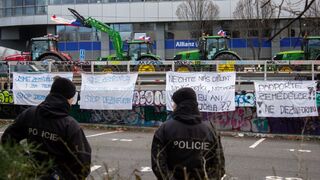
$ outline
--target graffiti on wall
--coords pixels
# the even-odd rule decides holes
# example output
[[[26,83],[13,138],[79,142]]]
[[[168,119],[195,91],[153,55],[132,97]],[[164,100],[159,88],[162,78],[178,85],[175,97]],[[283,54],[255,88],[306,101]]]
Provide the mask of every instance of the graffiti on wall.
[[[90,123],[103,123],[107,124],[126,125],[147,126],[159,126],[162,122],[166,120],[167,112],[164,106],[134,106],[132,110],[123,110],[119,111],[113,110],[87,110],[91,113],[91,117],[89,120]]]
[[[152,91],[148,90],[149,91],[134,91],[133,104],[135,106],[165,106],[166,104],[165,91],[156,90]],[[235,98],[235,106],[238,107],[255,107],[255,102],[256,100],[254,92],[246,92],[242,91],[244,92],[236,93]],[[13,104],[13,96],[12,91],[4,90],[0,90],[0,104]],[[320,92],[317,92],[316,99],[318,108],[319,106],[320,108]]]
[[[136,91],[134,92],[133,105],[140,106],[138,105],[144,106],[148,105],[161,106],[165,106],[166,102],[165,101],[165,91]]]
[[[229,112],[207,113],[203,113],[203,116],[205,120],[209,120],[214,123],[217,128],[217,129],[224,130],[242,131],[249,132],[270,132],[268,122],[266,118],[259,118],[256,116],[256,112],[255,108],[245,107],[239,107],[234,111]]]
[[[255,94],[252,92],[243,92],[239,94],[237,93],[236,92],[235,101],[235,106],[238,107],[254,107],[255,105],[255,99],[256,101]]]
[[[13,95],[11,91],[5,90],[0,90],[0,104],[12,104],[13,102]]]

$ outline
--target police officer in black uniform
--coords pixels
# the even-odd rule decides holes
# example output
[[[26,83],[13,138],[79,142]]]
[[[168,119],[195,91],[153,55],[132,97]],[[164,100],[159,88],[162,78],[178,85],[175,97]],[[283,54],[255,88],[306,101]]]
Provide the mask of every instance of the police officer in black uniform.
[[[43,179],[64,179],[68,180],[77,179],[84,179],[90,174],[91,154],[91,148],[82,130],[75,119],[68,114],[76,91],[75,85],[68,79],[60,77],[56,77],[53,83],[49,94],[46,98],[44,102],[37,106],[28,108],[17,117],[14,123],[9,126],[2,135],[1,142],[4,143],[17,143],[26,138],[28,143],[32,143],[39,147],[33,155],[37,161],[41,162],[54,161],[53,166]]]
[[[173,94],[172,98],[174,102],[173,120],[166,121],[155,133],[153,138],[151,154],[153,172],[159,180],[183,180],[187,177],[189,180],[198,179],[196,180],[211,179],[221,179],[225,173],[224,155],[220,140],[220,137],[212,125],[205,124],[202,120],[198,107],[196,94],[192,88],[181,88]]]

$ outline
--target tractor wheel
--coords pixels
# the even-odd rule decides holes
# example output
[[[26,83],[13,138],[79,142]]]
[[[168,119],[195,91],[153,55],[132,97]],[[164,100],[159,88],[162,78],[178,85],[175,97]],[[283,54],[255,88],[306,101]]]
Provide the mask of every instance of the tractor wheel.
[[[135,67],[135,71],[140,72],[155,72],[158,68],[157,69],[156,65],[152,64],[147,64],[147,63],[145,64],[138,65]],[[141,62],[146,61],[144,62],[151,61],[159,61],[154,59],[148,58],[144,58],[138,61]]]
[[[292,67],[288,66],[284,66],[280,68],[279,71],[282,72],[292,72],[293,71]]]
[[[217,56],[214,60],[239,60],[235,55],[229,54],[221,54]]]
[[[191,66],[185,65],[179,65],[181,66],[177,66],[175,69],[176,72],[189,72],[193,71],[193,68]]]
[[[235,60],[239,60],[236,56],[232,54],[224,53],[225,54],[221,54],[217,56],[214,60],[224,60],[228,61],[229,60],[233,61]],[[243,71],[244,69],[244,67],[241,68],[243,69],[239,69],[235,68],[236,71]],[[217,69],[218,68],[214,65],[213,64],[213,69]]]
[[[102,72],[107,73],[119,72],[118,71],[120,70],[115,66],[105,66],[107,67],[103,67]]]
[[[59,57],[50,55],[49,56],[45,56],[40,59],[39,61],[44,62],[52,62],[61,61],[61,59]],[[59,70],[58,66],[52,63],[51,66],[51,72],[58,72]],[[65,69],[64,67],[63,69]]]

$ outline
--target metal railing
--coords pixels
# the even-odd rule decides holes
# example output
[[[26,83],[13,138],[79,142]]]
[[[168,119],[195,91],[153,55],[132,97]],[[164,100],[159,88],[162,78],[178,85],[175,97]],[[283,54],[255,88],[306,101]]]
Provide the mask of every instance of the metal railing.
[[[81,83],[80,73],[119,73],[138,72],[139,76],[138,77],[137,85],[154,85],[165,84],[165,75],[167,71],[179,71],[179,68],[190,71],[208,71],[212,72],[235,71],[237,79],[236,80],[237,85],[248,84],[253,84],[253,80],[315,80],[317,75],[320,74],[320,61],[312,60],[292,60],[288,61],[282,60],[277,61],[271,60],[252,60],[230,61],[205,61],[191,60],[185,61],[181,60],[175,61],[170,60],[156,61],[149,60],[151,61],[62,61],[58,62],[50,61],[8,61],[10,62],[0,61],[0,72],[1,82],[5,81],[5,77],[9,83],[12,72],[26,72],[30,73],[51,72],[73,72],[77,84]]]

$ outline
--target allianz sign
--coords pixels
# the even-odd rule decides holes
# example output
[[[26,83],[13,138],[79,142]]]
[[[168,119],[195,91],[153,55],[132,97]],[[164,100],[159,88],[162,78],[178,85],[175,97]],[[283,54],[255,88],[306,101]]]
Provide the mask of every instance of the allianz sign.
[[[175,41],[175,48],[197,48],[198,46],[198,45],[197,41],[193,40],[179,40]]]

